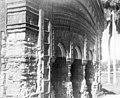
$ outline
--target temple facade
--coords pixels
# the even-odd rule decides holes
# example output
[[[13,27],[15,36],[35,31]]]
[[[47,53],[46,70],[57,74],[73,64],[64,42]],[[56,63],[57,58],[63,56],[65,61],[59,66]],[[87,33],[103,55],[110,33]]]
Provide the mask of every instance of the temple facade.
[[[0,43],[1,47],[0,49],[1,53],[0,66],[0,98],[86,98],[88,95],[88,98],[94,98],[99,89],[100,81],[100,71],[101,49],[101,41],[102,33],[105,27],[105,21],[103,9],[100,0],[0,0],[0,7],[2,11],[0,14],[0,30],[1,34]]]

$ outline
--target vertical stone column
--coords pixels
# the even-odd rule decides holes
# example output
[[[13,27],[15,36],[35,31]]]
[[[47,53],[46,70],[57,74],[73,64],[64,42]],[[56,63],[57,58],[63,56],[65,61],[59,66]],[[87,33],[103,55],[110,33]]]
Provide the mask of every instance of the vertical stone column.
[[[81,92],[82,93],[81,98],[88,98],[88,94],[86,82],[85,75],[86,74],[85,70],[87,62],[87,42],[88,40],[85,34],[84,38],[84,42],[83,55],[82,63],[83,67],[83,79],[82,83]]]
[[[24,98],[29,97],[32,93],[36,91],[36,68],[37,70],[36,61],[36,52],[35,48],[36,46],[37,30],[35,31],[34,27],[29,28],[30,25],[26,24],[26,16],[27,12],[25,7],[26,3],[26,0],[6,0],[7,6],[7,25],[6,29],[7,37],[5,46],[5,48],[3,44],[2,49],[2,51],[0,52],[4,53],[2,57],[2,63],[1,65],[2,69],[0,82],[4,83],[3,84],[3,93],[2,98]],[[30,19],[32,18],[31,16]],[[18,6],[19,4],[19,8]]]
[[[6,7],[5,0],[0,0],[0,98],[4,98],[5,96],[5,86],[4,85],[5,81],[5,77],[6,75],[4,70],[5,66],[5,61],[4,57],[5,53],[5,46],[6,48],[5,43],[6,41],[5,42],[6,38],[5,40],[5,36],[2,35],[5,35],[6,31]]]
[[[98,90],[101,91],[101,86],[102,88],[101,84],[102,86],[101,81],[101,65],[102,53],[102,45],[101,47],[102,43],[101,44],[102,40],[102,37],[100,37],[99,42],[99,66],[98,70],[99,68],[98,77],[98,82],[99,86],[98,84]]]
[[[71,65],[73,62],[73,43],[74,42],[70,41],[70,48],[68,49],[70,49],[68,53],[67,52],[66,60],[66,64],[68,68],[68,79],[66,83],[67,93],[67,98],[72,98],[73,96],[73,91],[71,77]]]
[[[89,98],[92,98],[92,92],[91,94],[92,89],[92,85],[94,78],[94,67],[92,61],[93,60],[88,60],[86,65],[85,72],[85,77],[86,81],[87,89],[89,93]]]
[[[73,59],[69,58],[66,60],[66,64],[68,68],[68,81],[66,82],[67,94],[67,98],[69,98],[73,97],[73,93],[72,82],[70,78],[71,78],[71,68],[72,60]]]
[[[0,71],[0,98],[4,98],[6,93],[5,89],[7,88],[5,88],[6,76],[5,70],[6,66],[5,61],[6,61],[5,57],[5,53],[6,49],[5,50],[6,46],[6,36],[5,32],[0,32],[2,33],[1,36],[2,34],[1,39],[1,52],[0,50],[1,54],[1,59],[0,57],[1,61],[0,64],[1,62]]]

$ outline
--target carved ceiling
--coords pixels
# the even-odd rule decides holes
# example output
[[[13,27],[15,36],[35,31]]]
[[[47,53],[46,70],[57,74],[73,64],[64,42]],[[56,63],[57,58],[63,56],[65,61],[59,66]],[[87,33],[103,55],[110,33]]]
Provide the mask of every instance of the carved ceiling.
[[[39,0],[38,4],[39,3],[40,8],[45,9],[43,10],[47,13],[46,17],[47,16],[52,19],[53,24],[57,25],[58,26],[62,25],[65,26],[76,29],[76,30],[80,30],[81,34],[85,34],[91,36],[93,39],[94,41],[94,36],[99,34],[100,33],[104,30],[104,19],[105,21],[103,8],[100,1],[101,0]]]

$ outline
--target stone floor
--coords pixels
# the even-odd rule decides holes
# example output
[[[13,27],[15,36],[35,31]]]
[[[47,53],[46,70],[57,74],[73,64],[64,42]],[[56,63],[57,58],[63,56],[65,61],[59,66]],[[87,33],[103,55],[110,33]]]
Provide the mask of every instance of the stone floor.
[[[120,95],[106,95],[101,98],[120,98]]]
[[[107,72],[102,72],[101,77],[102,90],[101,91],[99,94],[98,98],[120,98],[120,72],[118,73],[117,74],[117,82],[115,86],[113,83],[113,75],[111,72],[111,79],[110,77],[111,83],[108,84],[107,79]]]
[[[120,85],[106,84],[108,83],[104,84],[103,83],[101,91],[98,96],[98,98],[120,98]]]

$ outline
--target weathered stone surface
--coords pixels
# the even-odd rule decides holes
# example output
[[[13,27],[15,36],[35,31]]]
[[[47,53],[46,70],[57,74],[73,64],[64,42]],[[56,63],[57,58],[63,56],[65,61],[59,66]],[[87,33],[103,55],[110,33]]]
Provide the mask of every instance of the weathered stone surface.
[[[3,58],[0,60],[2,60],[2,64],[1,68],[2,72],[0,76],[0,79],[3,81],[0,81],[0,86],[1,98],[4,98],[4,94],[7,98],[25,98],[25,96],[29,96],[31,94],[36,91],[36,67],[37,69],[36,62],[36,51],[34,47],[35,47],[35,44],[31,42],[32,43],[25,41],[27,42],[23,41],[26,39],[26,35],[24,31],[23,33],[16,33],[8,34],[7,38],[7,42],[3,41],[4,42],[2,47],[2,53]],[[31,40],[32,36],[31,35],[31,38],[29,37]],[[4,46],[5,44],[5,47],[3,47]],[[5,74],[4,72],[5,70]]]
[[[3,98],[4,94],[4,87],[2,85],[0,88],[0,98]]]
[[[36,2],[37,0],[7,0],[7,21],[8,19],[7,26],[7,41],[3,40],[2,41],[2,57],[1,61],[2,61],[0,78],[4,80],[0,82],[0,88],[1,98],[5,98],[4,96],[5,94],[7,98],[24,98],[29,96],[34,92],[36,92],[37,67],[36,63],[39,61],[36,61],[36,47],[38,35],[38,9],[43,7],[43,10],[45,10],[45,17],[49,18],[53,26],[52,27],[54,28],[50,28],[54,31],[54,37],[52,37],[48,43],[48,35],[44,35],[46,36],[45,40],[44,40],[47,44],[44,43],[44,49],[45,55],[49,56],[49,58],[45,57],[43,58],[44,62],[45,68],[48,68],[49,64],[49,61],[52,53],[55,55],[57,54],[56,48],[60,42],[64,44],[65,51],[64,56],[64,62],[60,61],[52,68],[51,81],[53,88],[54,93],[56,98],[67,98],[68,88],[69,77],[68,73],[70,73],[68,67],[66,64],[60,65],[60,63],[65,63],[66,59],[65,57],[69,56],[70,48],[70,42],[73,42],[73,47],[77,45],[77,46],[81,47],[81,51],[83,51],[84,46],[83,45],[83,39],[85,39],[81,37],[85,36],[88,37],[90,42],[94,44],[94,37],[100,32],[96,32],[99,27],[103,27],[101,19],[101,17],[99,17],[98,21],[102,26],[98,26],[95,18],[95,22],[93,19],[94,17],[99,16],[99,15],[103,17],[103,13],[102,15],[101,12],[96,13],[96,9],[93,5],[92,7],[92,2],[90,2],[91,6],[85,6],[83,5],[87,5],[87,0],[82,0],[83,6],[81,6],[81,1],[79,1],[80,6],[76,0],[70,0],[70,4],[65,4],[64,6],[56,3],[54,7],[54,10],[50,8],[52,8],[51,3],[47,5],[45,1],[45,7],[44,5],[44,1],[43,0],[39,0],[40,1],[40,8]],[[83,62],[75,63],[72,69],[73,70],[71,79],[73,86],[73,90],[74,96],[75,98],[79,98],[81,96],[80,87],[81,89],[81,84],[83,77],[83,73],[82,66],[77,66]],[[49,77],[49,73],[50,69],[44,69],[44,79],[48,79],[49,82],[45,82],[44,88],[45,88],[44,92],[47,92],[49,90],[48,87],[50,81],[48,75]],[[90,90],[91,85],[91,81],[88,79],[91,79],[91,72],[90,66],[86,72],[90,77],[88,75],[86,79],[87,81],[88,89]],[[93,13],[97,16],[91,15],[91,17],[88,13],[89,12],[89,7],[95,11]],[[48,94],[43,93],[42,98],[43,96],[48,98]],[[93,49],[94,45],[90,45],[89,47]],[[51,43],[52,39],[52,45],[53,46],[46,45]],[[2,22],[5,22],[3,21],[5,17],[2,17]],[[52,46],[52,50],[53,49],[51,54],[50,49]],[[72,53],[70,55],[72,60],[73,53],[72,55]],[[2,10],[1,14],[4,14],[3,10]],[[1,22],[0,27],[1,27],[1,24],[5,24]],[[74,9],[76,10],[74,13]],[[0,16],[4,16],[2,15],[0,14]],[[4,28],[5,25],[2,26]],[[72,7],[69,6],[72,5]],[[44,27],[44,25],[41,26]],[[2,6],[4,9],[3,5]],[[73,6],[76,5],[78,6]],[[83,8],[85,7],[86,9]]]
[[[25,45],[15,43],[11,46],[12,45],[8,45],[7,49],[8,49],[6,53],[6,57],[8,58],[8,62],[6,64],[6,68],[8,68],[7,72],[6,73],[6,87],[7,87],[6,91],[6,95],[8,96],[12,96],[14,98],[25,98],[23,97],[27,96],[36,91],[36,73],[35,75],[36,71],[36,67],[34,59],[30,58],[32,57],[28,55],[30,54],[34,54],[34,55],[36,54],[32,52],[32,48],[28,48],[28,51],[25,52]],[[25,56],[26,54],[27,58],[23,58],[22,55]],[[12,47],[11,51],[10,48],[10,47]],[[11,52],[12,51],[14,52]]]
[[[94,74],[95,70],[94,72],[94,66],[91,60],[89,61],[87,61],[87,63],[85,71],[85,76],[87,88],[87,90],[89,93],[89,98],[92,98],[92,91],[91,93],[92,89],[92,84],[94,80]]]
[[[5,29],[5,11],[6,13],[5,8],[5,0],[0,0],[0,31],[4,31]]]

